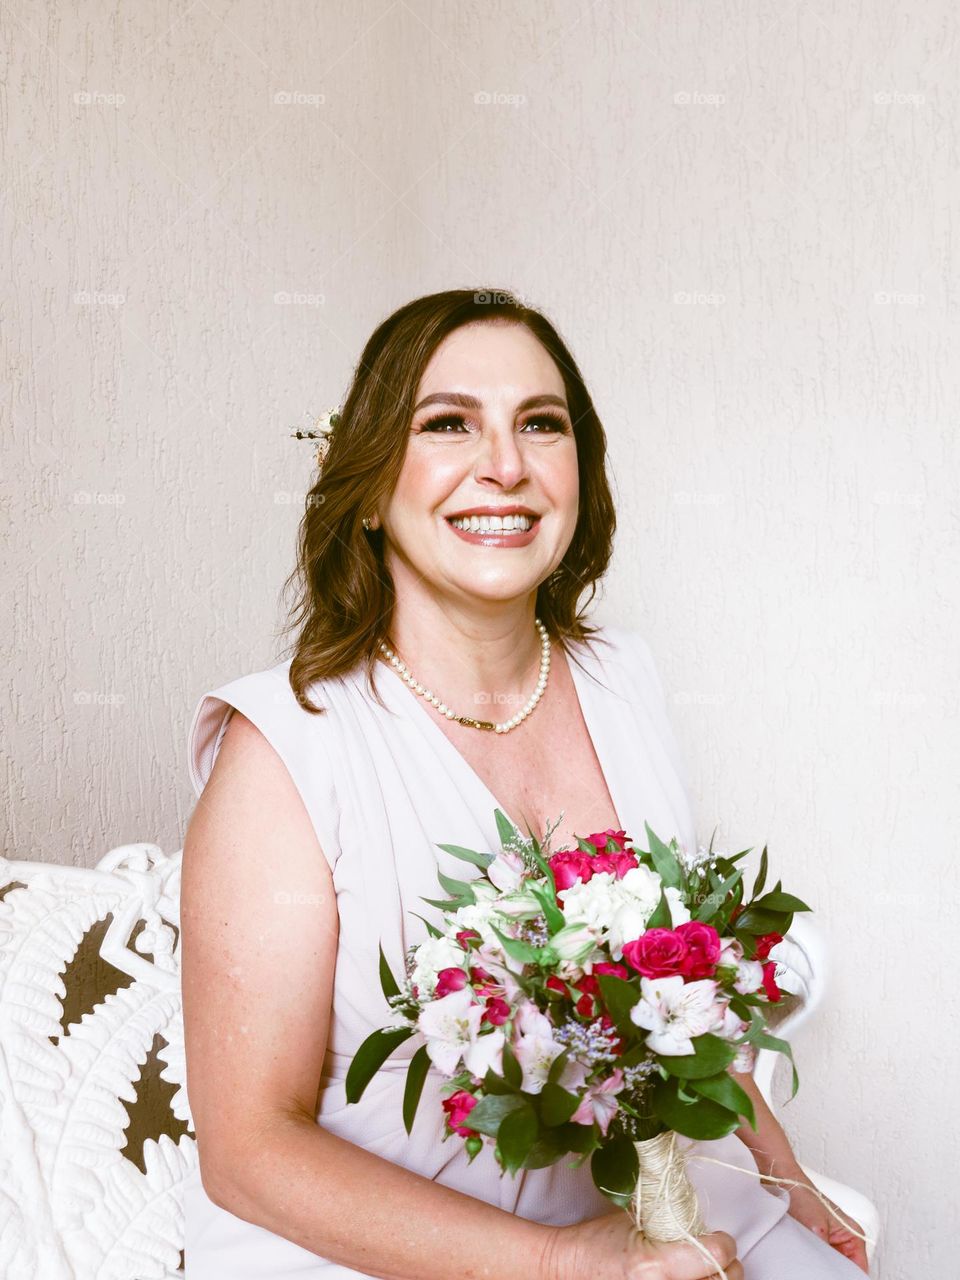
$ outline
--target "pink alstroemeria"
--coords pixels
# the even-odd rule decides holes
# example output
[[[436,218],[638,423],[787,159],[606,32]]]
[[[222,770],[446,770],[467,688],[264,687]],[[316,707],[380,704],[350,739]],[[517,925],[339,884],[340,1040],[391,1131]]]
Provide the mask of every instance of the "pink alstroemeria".
[[[572,1122],[589,1125],[597,1122],[604,1137],[606,1137],[608,1127],[619,1106],[615,1096],[624,1086],[622,1069],[618,1066],[602,1084],[591,1085],[571,1118]]]

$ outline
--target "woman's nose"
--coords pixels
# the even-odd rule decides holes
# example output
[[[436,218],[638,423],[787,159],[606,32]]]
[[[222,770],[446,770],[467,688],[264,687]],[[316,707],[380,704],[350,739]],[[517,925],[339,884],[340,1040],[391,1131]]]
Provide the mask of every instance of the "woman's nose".
[[[475,470],[475,478],[479,480],[486,479],[497,480],[503,487],[513,487],[517,481],[524,474],[526,464],[523,453],[512,427],[504,431],[491,431],[482,433],[480,447]]]

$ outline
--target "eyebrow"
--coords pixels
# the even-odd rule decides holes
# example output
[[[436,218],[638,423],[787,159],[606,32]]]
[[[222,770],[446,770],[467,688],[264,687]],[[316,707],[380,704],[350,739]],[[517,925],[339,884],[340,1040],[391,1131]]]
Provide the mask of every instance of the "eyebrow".
[[[482,409],[482,402],[474,396],[465,393],[449,392],[438,392],[430,395],[421,400],[414,409],[414,413],[427,406],[436,403],[451,404],[466,408],[475,409]],[[517,412],[523,412],[528,409],[550,405],[556,405],[567,411],[566,401],[561,397],[551,394],[542,394],[529,397],[520,402],[517,408]]]

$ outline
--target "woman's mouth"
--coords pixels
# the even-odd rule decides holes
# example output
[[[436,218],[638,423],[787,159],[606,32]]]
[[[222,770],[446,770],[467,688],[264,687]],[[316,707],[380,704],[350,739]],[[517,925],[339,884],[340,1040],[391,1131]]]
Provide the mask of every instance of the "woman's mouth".
[[[445,517],[445,522],[460,539],[478,545],[497,547],[518,547],[528,545],[535,537],[540,525],[540,517],[512,515],[504,517],[470,516],[453,518]]]

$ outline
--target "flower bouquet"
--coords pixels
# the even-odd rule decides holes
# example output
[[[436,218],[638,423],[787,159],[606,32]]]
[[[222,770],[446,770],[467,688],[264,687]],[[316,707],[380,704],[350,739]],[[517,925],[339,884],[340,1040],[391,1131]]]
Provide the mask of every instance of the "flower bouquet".
[[[729,856],[701,848],[692,856],[646,827],[646,850],[621,831],[607,830],[551,855],[549,838],[523,837],[499,809],[495,811],[501,848],[495,855],[446,844],[437,846],[480,870],[472,880],[456,880],[438,872],[447,900],[423,899],[442,913],[442,929],[424,920],[429,936],[407,952],[403,985],[397,983],[380,948],[380,984],[398,1022],[373,1032],[356,1051],[346,1078],[347,1102],[356,1102],[383,1062],[401,1043],[419,1032],[424,1042],[409,1061],[403,1103],[403,1122],[410,1133],[430,1065],[444,1076],[445,1137],[462,1139],[471,1162],[487,1143],[503,1173],[548,1166],[572,1153],[576,1167],[590,1159],[593,1182],[604,1196],[633,1214],[638,1230],[649,1240],[692,1239],[704,1227],[677,1134],[700,1140],[725,1137],[745,1120],[757,1129],[751,1099],[730,1073],[751,1071],[758,1047],[775,1049],[791,1059],[793,1097],[799,1081],[789,1044],[769,1032],[764,1010],[782,997],[771,952],[789,930],[794,912],[811,909],[777,884],[764,894],[768,851],[764,847],[749,902],[738,863],[751,849]]]

